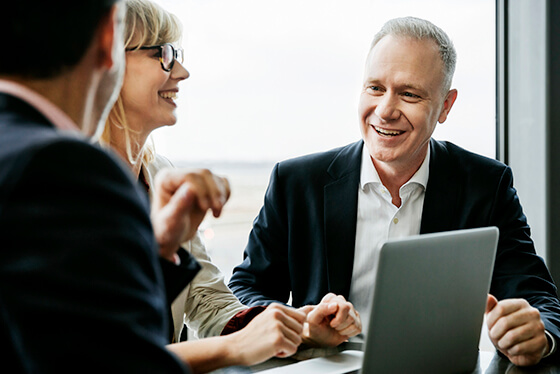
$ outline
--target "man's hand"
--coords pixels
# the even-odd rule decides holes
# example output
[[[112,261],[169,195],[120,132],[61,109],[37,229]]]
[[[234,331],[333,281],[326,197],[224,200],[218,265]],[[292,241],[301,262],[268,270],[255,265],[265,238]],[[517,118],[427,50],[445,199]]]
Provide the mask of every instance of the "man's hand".
[[[306,322],[303,333],[303,341],[308,345],[316,347],[321,346],[329,346],[333,347],[338,345],[361,332],[362,326],[360,316],[351,303],[345,300],[344,296],[339,296],[329,293],[321,301],[321,303],[315,306],[307,306],[299,308],[308,313]]]
[[[506,299],[499,302],[494,296],[488,295],[486,310],[486,316],[490,339],[496,348],[505,355],[506,355],[511,362],[518,366],[528,366],[537,364],[550,349],[545,333],[544,325],[540,317],[540,312],[523,299]]]
[[[232,339],[231,347],[237,356],[236,360],[236,364],[245,365],[254,365],[274,356],[283,358],[293,355],[302,341],[301,335],[303,330],[303,325],[307,314],[303,311],[279,304],[272,303],[263,312],[258,315],[244,328],[232,334],[226,335],[227,339]]]
[[[181,243],[192,238],[207,212],[210,208],[216,218],[220,215],[223,207],[230,195],[230,188],[227,179],[219,177],[206,170],[192,171],[188,172],[178,169],[162,169],[157,175],[153,187],[153,197],[151,211],[151,218],[156,239],[160,247],[160,255],[169,260],[174,261],[178,249]]]

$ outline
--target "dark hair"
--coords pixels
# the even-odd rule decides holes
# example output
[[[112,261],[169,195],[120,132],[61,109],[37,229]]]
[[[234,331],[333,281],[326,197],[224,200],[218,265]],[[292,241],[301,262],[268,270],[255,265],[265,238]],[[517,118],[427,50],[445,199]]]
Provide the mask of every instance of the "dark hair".
[[[0,34],[3,40],[2,53],[0,57],[0,75],[17,75],[30,78],[48,78],[56,76],[68,68],[75,66],[84,55],[91,42],[95,31],[103,17],[107,16],[110,8],[120,0],[14,0],[3,11],[4,15],[0,25]]]

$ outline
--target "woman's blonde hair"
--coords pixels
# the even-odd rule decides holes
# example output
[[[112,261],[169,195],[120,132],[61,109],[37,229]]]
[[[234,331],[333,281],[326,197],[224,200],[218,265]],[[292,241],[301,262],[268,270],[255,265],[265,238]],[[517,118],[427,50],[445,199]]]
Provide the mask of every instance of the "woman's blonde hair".
[[[135,49],[144,46],[160,45],[165,43],[176,42],[180,41],[182,33],[182,27],[180,22],[176,16],[168,12],[158,5],[149,0],[125,0],[126,12],[124,20],[125,24],[125,49]],[[110,112],[106,122],[105,127],[100,140],[103,145],[111,146],[112,132],[111,124],[123,131],[124,133],[126,145],[126,154],[132,165],[136,161],[132,159],[131,144],[131,138],[130,134],[135,131],[128,125],[121,94],[117,100]],[[154,149],[153,144],[145,144],[142,150],[142,162],[144,165],[152,161],[154,157]]]

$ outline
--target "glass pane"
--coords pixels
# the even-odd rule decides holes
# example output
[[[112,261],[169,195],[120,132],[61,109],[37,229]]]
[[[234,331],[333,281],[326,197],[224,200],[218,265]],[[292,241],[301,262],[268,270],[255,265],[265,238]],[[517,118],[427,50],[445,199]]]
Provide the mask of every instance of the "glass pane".
[[[210,255],[229,279],[233,266],[240,262],[249,231],[261,205],[273,163],[287,158],[338,147],[360,139],[357,106],[365,60],[372,38],[386,20],[407,15],[428,19],[445,30],[454,42],[459,56],[453,86],[459,90],[458,98],[446,122],[438,126],[433,137],[451,141],[472,151],[495,158],[495,2],[488,0],[402,0],[382,1],[354,0],[350,1],[320,0],[157,0],[160,4],[177,15],[184,25],[185,66],[192,76],[180,85],[181,94],[177,111],[179,121],[174,127],[157,130],[154,134],[156,149],[179,166],[206,166],[231,178],[233,194],[221,219],[209,218],[202,225]]]

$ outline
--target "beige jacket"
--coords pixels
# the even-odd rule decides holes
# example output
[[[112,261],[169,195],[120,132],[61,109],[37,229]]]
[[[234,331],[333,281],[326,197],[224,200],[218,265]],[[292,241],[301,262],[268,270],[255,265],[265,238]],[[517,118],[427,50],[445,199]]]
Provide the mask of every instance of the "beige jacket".
[[[194,256],[201,266],[201,270],[185,289],[177,297],[172,304],[172,313],[175,336],[179,337],[184,323],[200,338],[219,335],[229,320],[240,311],[247,309],[233,294],[224,281],[224,277],[220,270],[213,264],[205,249],[200,232],[192,239],[181,246]],[[156,155],[155,160],[142,169],[147,183],[151,186],[158,171],[166,167],[173,167],[172,163],[163,156]],[[152,190],[150,187],[150,199]]]

